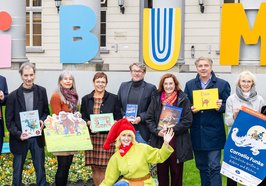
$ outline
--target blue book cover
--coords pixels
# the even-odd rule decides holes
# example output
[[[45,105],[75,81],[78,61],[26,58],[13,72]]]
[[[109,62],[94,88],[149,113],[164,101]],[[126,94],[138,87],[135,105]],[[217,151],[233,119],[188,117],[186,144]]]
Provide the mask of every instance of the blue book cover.
[[[40,124],[38,110],[31,110],[33,111],[20,112],[20,116],[22,131],[22,133],[26,133],[31,137],[35,136],[39,136],[42,135],[40,127]]]
[[[137,116],[138,105],[134,104],[127,104],[126,112],[125,114],[125,118],[129,120],[128,121],[132,122],[135,121],[135,120]]]
[[[163,105],[162,111],[161,112],[159,121],[158,128],[161,128],[166,125],[168,127],[166,128],[171,128],[175,126],[175,125],[179,123],[181,117],[182,111],[183,109],[179,107],[167,105]]]

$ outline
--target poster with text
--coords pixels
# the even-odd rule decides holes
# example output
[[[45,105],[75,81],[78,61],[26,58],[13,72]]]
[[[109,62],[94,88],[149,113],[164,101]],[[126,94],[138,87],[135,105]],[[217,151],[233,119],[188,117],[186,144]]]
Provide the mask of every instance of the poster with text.
[[[235,121],[229,134],[225,145],[224,152],[224,159],[222,164],[221,173],[226,176],[244,185],[253,186],[257,185],[265,178],[266,174],[266,166],[265,168],[266,160],[266,116],[265,116],[246,107],[242,107]]]
[[[193,105],[197,110],[201,110],[214,109],[218,108],[217,103],[218,98],[219,100],[218,90],[217,88],[213,88],[211,89],[193,90]]]

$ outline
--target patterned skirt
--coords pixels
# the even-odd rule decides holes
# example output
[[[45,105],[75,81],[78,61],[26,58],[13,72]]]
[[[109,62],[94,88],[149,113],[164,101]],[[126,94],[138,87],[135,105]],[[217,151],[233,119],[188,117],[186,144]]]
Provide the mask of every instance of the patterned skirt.
[[[113,144],[111,144],[111,146],[110,150],[104,150],[103,145],[106,139],[108,134],[107,134],[95,133],[97,134],[90,135],[93,147],[93,150],[85,151],[85,164],[87,165],[106,166],[107,166],[109,160],[114,153],[115,151],[115,145]]]

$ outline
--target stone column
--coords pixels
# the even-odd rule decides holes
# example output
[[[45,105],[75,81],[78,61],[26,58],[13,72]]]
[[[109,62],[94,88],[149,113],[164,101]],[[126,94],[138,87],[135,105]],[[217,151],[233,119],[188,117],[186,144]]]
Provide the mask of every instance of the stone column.
[[[5,11],[7,12],[11,15],[12,19],[12,24],[9,30],[5,31],[0,31],[0,35],[5,34],[10,34],[12,37],[12,62],[17,62],[22,63],[28,61],[27,57],[26,56],[26,41],[25,43],[26,37],[26,1],[24,0],[1,0],[0,7],[0,11]]]
[[[100,12],[101,8],[100,4],[100,0],[73,0],[73,4],[80,5],[84,5],[89,7],[95,12],[96,16],[96,25],[92,32],[93,33],[98,37],[99,43],[100,45]],[[103,63],[103,61],[100,55],[100,48],[96,56],[89,62],[96,63]]]

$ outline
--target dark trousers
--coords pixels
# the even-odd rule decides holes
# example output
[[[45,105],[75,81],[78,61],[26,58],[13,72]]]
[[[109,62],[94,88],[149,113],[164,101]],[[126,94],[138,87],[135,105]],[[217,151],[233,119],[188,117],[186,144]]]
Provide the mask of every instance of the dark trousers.
[[[227,178],[227,186],[237,186],[237,182],[229,178]]]
[[[69,170],[72,163],[73,157],[73,155],[69,155],[67,156],[57,156],[58,164],[58,166],[55,178],[55,182],[56,186],[65,186],[67,185]]]
[[[3,135],[1,134],[1,130],[0,133],[0,153],[1,155],[3,144]]]
[[[221,150],[216,150],[214,151],[194,151],[196,166],[200,171],[201,182],[201,186],[222,186],[222,177],[220,173],[221,165],[220,167],[221,154]]]
[[[158,181],[160,186],[169,186],[170,180],[169,176],[169,172],[170,170],[171,181],[171,185],[174,186],[182,186],[183,168],[183,162],[181,163],[177,163],[177,160],[175,150],[176,142],[174,137],[170,142],[170,144],[174,149],[174,151],[168,159],[163,163],[161,163],[157,164],[157,169]]]
[[[13,162],[13,175],[12,186],[21,186],[22,184],[22,174],[23,168],[27,154],[28,150],[30,150],[34,167],[36,172],[36,185],[41,186],[45,186],[46,184],[46,178],[44,164],[44,148],[39,147],[38,143],[37,142],[37,138],[33,137],[33,138],[28,139],[28,143],[27,148],[22,154],[12,154],[14,155]]]
[[[2,129],[3,127],[4,129],[3,124],[4,126],[3,121],[0,117],[0,155],[2,151],[3,141],[4,135],[4,131]],[[0,111],[1,113],[1,109],[0,107]],[[1,104],[0,106],[1,108]]]

